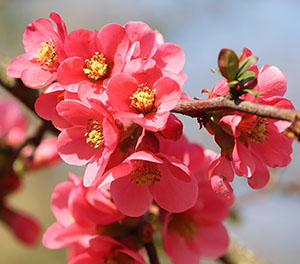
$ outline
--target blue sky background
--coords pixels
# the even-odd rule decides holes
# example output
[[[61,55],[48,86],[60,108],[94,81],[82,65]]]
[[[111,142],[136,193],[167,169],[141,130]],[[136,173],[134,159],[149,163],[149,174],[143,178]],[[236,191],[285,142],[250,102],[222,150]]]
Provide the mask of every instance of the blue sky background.
[[[199,92],[205,88],[210,90],[220,77],[210,72],[210,67],[217,67],[217,58],[219,50],[226,47],[231,48],[238,53],[246,46],[259,58],[259,66],[266,64],[275,65],[281,69],[288,79],[288,90],[286,95],[294,104],[300,110],[300,15],[300,1],[292,0],[281,1],[277,0],[268,1],[200,0],[138,0],[112,0],[108,1],[96,0],[55,0],[49,1],[25,0],[0,0],[0,53],[13,57],[23,53],[22,34],[27,24],[39,17],[48,17],[50,12],[54,11],[60,14],[65,21],[69,32],[77,28],[100,29],[103,25],[113,22],[124,24],[130,20],[142,20],[158,30],[164,35],[165,41],[175,42],[182,47],[186,55],[185,71],[189,77],[184,90],[191,96],[206,97]],[[269,263],[280,264],[293,264],[299,262],[300,234],[300,196],[284,195],[276,192],[269,195],[254,195],[241,205],[242,224],[230,226],[231,234]],[[75,169],[66,166],[37,173],[28,179],[26,188],[11,200],[17,207],[24,207],[23,200],[32,212],[36,210],[44,213],[37,215],[47,225],[54,221],[48,209],[50,194],[56,183],[66,178],[66,171]],[[64,263],[63,253],[56,253],[40,248],[38,250],[39,254],[15,244],[0,224],[0,237],[4,236],[6,240],[0,239],[0,254],[6,254],[7,263],[19,263],[16,251],[30,263]],[[205,131],[199,131],[196,122],[189,118],[181,118],[185,125],[185,132],[189,138],[217,151],[219,149]],[[276,172],[282,181],[288,181],[299,178],[299,144],[294,143],[294,160],[289,167]],[[235,187],[238,195],[251,192],[244,180],[241,185],[237,183]]]

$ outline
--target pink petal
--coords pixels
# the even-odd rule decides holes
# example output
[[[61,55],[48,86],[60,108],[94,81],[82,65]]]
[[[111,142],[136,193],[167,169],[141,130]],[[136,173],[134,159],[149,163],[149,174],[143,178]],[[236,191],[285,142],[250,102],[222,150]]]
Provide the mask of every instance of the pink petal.
[[[167,71],[175,73],[179,73],[182,69],[185,63],[185,56],[183,50],[177,45],[173,43],[163,43],[163,44],[159,46],[153,58],[157,63],[160,68],[162,68]]]
[[[268,127],[269,133],[267,135],[267,139],[258,144],[254,143],[251,143],[251,150],[265,162],[269,166],[274,168],[278,166],[283,167],[287,166],[292,160],[292,140],[284,134],[279,132],[277,128],[270,119]]]
[[[111,183],[111,193],[113,200],[120,211],[124,214],[128,216],[134,217],[138,217],[144,214],[148,209],[153,199],[151,194],[147,185],[143,186],[130,181],[130,177],[123,177],[116,180]]]
[[[182,92],[177,82],[167,77],[162,77],[154,84],[153,88],[157,89],[156,90],[155,95],[155,104],[158,108],[157,112],[164,112],[172,110],[177,104],[179,102]]]
[[[67,36],[67,30],[64,22],[58,14],[54,12],[51,12],[50,14],[50,18],[55,22],[57,26],[57,30],[60,37],[62,41],[64,41],[66,36]]]
[[[198,244],[201,249],[201,253],[204,257],[213,258],[217,258],[223,255],[226,251],[229,245],[229,237],[227,232],[225,228],[222,224],[212,225],[206,225],[202,225],[201,224],[198,232],[196,238],[195,238]]]
[[[89,118],[90,119],[95,119],[97,120],[98,118],[95,112],[93,111],[81,102],[76,100],[64,100],[59,103],[56,108],[59,115],[68,122],[73,125],[78,125],[87,127]]]
[[[51,208],[57,220],[64,226],[70,225],[72,221],[70,211],[68,207],[68,201],[71,190],[74,188],[74,184],[70,182],[63,182],[56,186],[53,193],[52,192],[51,201]]]
[[[248,148],[242,144],[239,140],[235,140],[235,147],[234,147],[232,155],[234,168],[237,175],[247,177],[251,177],[253,174],[255,170],[255,164],[251,154],[249,152]]]
[[[132,116],[131,118],[133,122],[135,122],[144,128],[150,131],[156,132],[165,129],[168,118],[170,114],[170,112],[165,112],[167,113],[150,113],[144,116],[145,117],[137,116]]]
[[[169,212],[177,213],[182,212],[190,208],[195,205],[197,199],[198,193],[198,186],[196,181],[193,176],[190,182],[186,182],[182,181],[175,177],[166,169],[160,166],[160,170],[162,174],[159,182],[150,186],[150,189],[154,199],[158,205]]]
[[[178,233],[174,230],[175,231],[168,231],[167,227],[167,223],[168,222],[164,223],[164,227],[162,236],[163,240],[163,245],[164,249],[167,254],[171,259],[173,264],[180,264],[185,263],[194,264],[198,264],[200,259],[201,253],[202,252],[197,252],[197,253],[190,249],[186,243],[184,238]]]
[[[215,175],[211,177],[211,186],[215,193],[219,195],[220,197],[225,198],[229,200],[232,199],[233,195],[233,190],[229,183],[229,181],[219,176]]]
[[[130,96],[137,90],[138,86],[138,84],[136,80],[129,74],[125,73],[121,73],[112,77],[108,85],[107,89],[107,93],[109,100],[109,101],[113,107],[117,110],[126,112],[130,112],[134,111],[130,108],[131,101]]]
[[[140,41],[140,49],[138,54],[132,54],[136,57],[140,57],[141,58],[145,57],[149,58],[150,57],[155,53],[157,45],[156,42],[156,35],[154,31],[146,24],[142,22],[129,22],[124,26],[127,32],[130,42],[132,43],[136,41]]]
[[[83,59],[79,57],[72,57],[63,61],[58,68],[57,73],[57,78],[60,83],[64,85],[68,85],[81,82],[82,81],[87,80],[87,78],[83,71],[84,67],[85,64]]]
[[[10,63],[6,71],[7,75],[14,78],[20,78],[21,76],[22,71],[26,69],[27,67],[36,66],[36,64],[29,61],[28,55],[25,53],[13,59]]]
[[[105,26],[98,32],[97,39],[98,49],[104,54],[108,61],[114,61],[115,54],[118,53],[124,54],[128,47],[129,43],[127,35],[125,30],[122,26],[112,23],[114,24],[109,24]]]
[[[270,179],[270,174],[267,166],[263,163],[264,162],[254,155],[253,156],[255,163],[256,168],[254,173],[248,180],[248,185],[254,189],[260,189],[266,186]]]
[[[25,85],[31,88],[38,89],[46,86],[53,82],[56,78],[56,73],[51,73],[50,71],[44,70],[39,66],[37,65],[25,69],[21,74],[21,78]]]
[[[95,39],[97,32],[95,32],[83,29],[78,29],[73,31],[68,35],[68,36],[65,42],[65,51],[68,57],[80,57],[84,59],[88,59],[94,55],[94,54],[97,50],[96,46]]]
[[[284,96],[284,95],[286,91],[286,87],[287,83],[285,75],[276,67],[275,66],[271,66],[267,68],[264,71],[258,75],[258,82],[260,97],[263,98],[268,98],[274,96]]]
[[[84,135],[85,131],[86,131],[84,126],[75,126],[66,129],[59,134],[58,138],[57,147],[59,155],[63,160],[69,164],[74,165],[79,165],[77,166],[85,165],[95,154],[95,149],[90,146],[90,144],[86,143],[86,139]]]
[[[35,19],[32,23],[27,26],[23,35],[23,42],[25,51],[31,56],[35,56],[36,55],[39,48],[41,48],[41,43],[44,42],[48,41],[53,38],[53,34],[55,37],[57,34],[53,24],[52,23],[49,19],[44,18]]]

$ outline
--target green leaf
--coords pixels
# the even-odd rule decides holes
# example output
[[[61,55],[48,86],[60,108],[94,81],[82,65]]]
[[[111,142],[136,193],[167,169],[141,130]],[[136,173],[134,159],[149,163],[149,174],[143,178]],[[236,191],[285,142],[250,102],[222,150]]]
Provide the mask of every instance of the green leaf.
[[[215,73],[222,75],[222,72],[221,74],[220,70],[213,68],[211,68],[211,70],[214,74]]]
[[[256,97],[256,98],[260,96],[260,93],[258,91],[254,91],[249,89],[244,89],[243,91],[247,92],[251,94]]]
[[[222,49],[219,54],[218,59],[218,65],[221,73],[228,81],[232,81],[235,80],[239,67],[239,61],[237,56],[233,50],[229,49]]]
[[[244,84],[250,81],[254,78],[256,77],[256,73],[252,71],[246,71],[245,73],[241,75],[238,79],[238,81],[243,83]]]
[[[251,66],[257,62],[258,58],[259,57],[253,56],[251,56],[244,59],[244,60],[239,63],[239,69],[237,75],[238,78],[242,76]]]
[[[230,87],[234,87],[238,84],[240,83],[236,80],[234,80],[232,81],[227,83],[228,86]]]

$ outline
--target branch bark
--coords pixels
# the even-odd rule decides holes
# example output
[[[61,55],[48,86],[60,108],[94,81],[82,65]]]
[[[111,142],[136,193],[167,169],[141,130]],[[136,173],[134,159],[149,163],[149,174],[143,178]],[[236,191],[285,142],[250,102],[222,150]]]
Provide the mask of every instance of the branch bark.
[[[160,263],[158,257],[157,252],[155,246],[153,242],[148,242],[150,243],[145,243],[144,245],[147,252],[149,258],[150,264],[158,264]]]
[[[181,100],[177,105],[172,111],[172,112],[190,116],[191,117],[199,117],[209,111],[227,110],[238,111],[247,113],[252,114],[263,117],[289,121],[292,122],[291,126],[285,131],[287,135],[291,138],[296,139],[300,141],[300,111],[290,109],[286,109],[265,105],[255,103],[248,101],[239,101],[238,103],[232,100],[228,99],[224,97],[214,97],[216,98],[206,99]]]

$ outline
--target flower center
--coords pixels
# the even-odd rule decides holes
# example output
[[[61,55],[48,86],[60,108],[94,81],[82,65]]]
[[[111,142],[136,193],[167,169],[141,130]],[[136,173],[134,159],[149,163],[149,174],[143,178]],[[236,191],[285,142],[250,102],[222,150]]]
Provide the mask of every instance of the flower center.
[[[258,144],[262,142],[263,140],[267,140],[267,135],[269,132],[267,129],[269,123],[268,123],[266,118],[258,117],[249,115],[245,115],[242,120],[238,126],[238,129],[245,135],[249,138],[251,142]]]
[[[160,181],[161,175],[161,173],[157,167],[158,166],[154,163],[146,161],[138,161],[139,163],[137,169],[132,172],[131,173],[131,181],[136,183],[137,184],[144,185],[155,184]]]
[[[49,39],[49,41],[43,42],[41,44],[42,48],[38,49],[38,54],[36,55],[36,59],[41,65],[42,66],[47,65],[45,66],[51,67],[56,66],[56,65],[58,62],[58,56],[57,56],[53,41],[52,39]]]
[[[108,76],[108,72],[109,68],[107,62],[106,64],[106,59],[103,54],[103,53],[96,52],[90,59],[86,59],[85,62],[85,67],[83,70],[83,71],[88,77],[91,81],[96,81],[99,79],[104,79]]]
[[[86,130],[86,132],[84,135],[86,138],[86,143],[91,143],[91,147],[96,148],[100,147],[104,142],[103,129],[102,127],[97,120],[91,119],[89,119],[88,122]]]
[[[182,213],[178,213],[180,214],[173,214],[172,217],[171,221],[169,222],[168,229],[174,231],[178,233],[183,237],[187,239],[192,239],[196,236],[197,232],[198,227],[199,229],[199,223],[192,216]]]
[[[64,94],[64,92],[62,92],[58,94],[57,97],[57,103],[58,103],[64,100],[65,99]]]
[[[144,115],[152,112],[156,112],[157,109],[155,105],[154,106],[155,100],[155,89],[151,90],[147,85],[147,82],[143,84],[139,85],[138,89],[134,92],[130,98],[131,100],[130,106],[131,108],[135,108],[139,113],[143,113]]]

